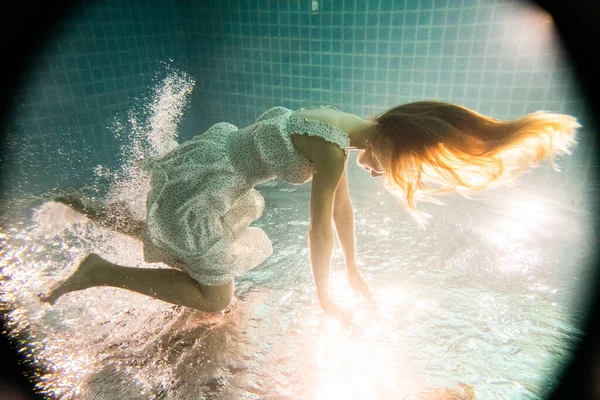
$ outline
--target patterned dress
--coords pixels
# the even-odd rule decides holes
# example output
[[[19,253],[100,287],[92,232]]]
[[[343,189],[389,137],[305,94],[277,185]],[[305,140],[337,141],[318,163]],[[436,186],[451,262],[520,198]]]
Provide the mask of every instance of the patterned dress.
[[[221,285],[259,265],[272,255],[272,244],[263,230],[249,225],[263,215],[264,199],[253,186],[277,178],[292,184],[302,184],[311,180],[314,170],[313,164],[297,151],[291,140],[291,134],[303,134],[320,137],[337,145],[347,153],[349,142],[347,134],[338,128],[322,121],[290,116],[293,111],[282,107],[274,107],[265,112],[251,125],[242,129],[225,122],[215,124],[204,133],[183,144],[164,156],[144,159],[140,164],[143,169],[151,172],[151,186],[147,203],[147,225],[144,235],[144,258],[146,262],[160,262],[185,271],[194,279],[203,285]],[[336,109],[330,105],[300,109],[328,108]]]

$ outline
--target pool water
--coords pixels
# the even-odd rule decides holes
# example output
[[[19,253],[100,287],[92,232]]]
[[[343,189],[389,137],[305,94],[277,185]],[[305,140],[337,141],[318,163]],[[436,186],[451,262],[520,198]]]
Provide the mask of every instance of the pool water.
[[[585,305],[584,284],[592,240],[583,212],[567,202],[531,195],[527,185],[489,193],[482,199],[449,198],[446,205],[427,208],[434,218],[422,229],[396,205],[394,198],[376,189],[381,181],[373,179],[359,187],[350,184],[356,218],[357,255],[362,273],[376,294],[371,302],[354,298],[345,281],[343,259],[337,247],[330,282],[333,298],[354,314],[352,323],[344,328],[325,316],[318,306],[311,278],[307,240],[309,187],[270,182],[259,187],[267,203],[264,216],[257,223],[273,240],[274,254],[267,262],[236,281],[236,300],[225,313],[204,314],[115,288],[95,288],[63,296],[53,307],[39,302],[35,296],[70,274],[85,255],[93,251],[120,265],[145,266],[139,242],[98,226],[63,205],[41,197],[5,202],[3,270],[10,279],[4,283],[3,300],[11,303],[11,332],[26,335],[31,358],[40,367],[39,386],[61,398],[194,399],[201,398],[410,399],[432,390],[469,388],[477,399],[537,399],[548,393],[580,338],[578,326]],[[361,174],[354,164],[349,174]]]
[[[99,226],[51,198],[57,193],[72,191],[109,202],[125,201],[137,217],[143,218],[149,178],[136,169],[135,159],[148,155],[164,154],[178,143],[177,124],[194,81],[180,72],[167,77],[141,112],[144,119],[132,112],[123,123],[115,123],[115,136],[122,140],[122,166],[114,171],[99,165],[94,169],[99,179],[87,186],[8,198],[1,203],[2,283],[2,301],[9,310],[9,334],[21,340],[25,355],[36,365],[39,390],[60,399],[438,399],[445,395],[463,399],[540,399],[551,391],[581,337],[580,325],[586,311],[594,238],[587,192],[566,174],[550,171],[547,165],[534,170],[510,187],[483,193],[470,200],[455,195],[444,199],[446,206],[426,205],[422,208],[433,216],[425,227],[419,226],[383,188],[382,178],[372,179],[356,165],[356,154],[350,156],[348,173],[355,216],[356,252],[360,270],[375,294],[372,301],[355,298],[345,279],[343,258],[338,244],[333,256],[330,289],[333,299],[354,314],[352,322],[346,328],[324,315],[317,303],[311,273],[307,238],[310,185],[294,186],[276,180],[257,186],[266,202],[264,216],[255,223],[273,240],[274,256],[236,281],[235,300],[226,312],[211,314],[187,309],[116,288],[94,288],[62,296],[54,306],[39,302],[38,296],[71,274],[85,255],[94,252],[119,265],[164,268],[161,264],[145,265],[140,242]]]

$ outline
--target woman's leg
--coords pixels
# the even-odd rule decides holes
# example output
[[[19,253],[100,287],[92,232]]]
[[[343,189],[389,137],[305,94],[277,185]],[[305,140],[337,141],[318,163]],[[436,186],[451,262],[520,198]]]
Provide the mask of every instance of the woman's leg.
[[[225,309],[231,302],[234,292],[234,284],[233,280],[225,284],[217,286],[201,285],[184,272],[172,269],[150,269],[125,267],[110,263],[94,253],[83,260],[73,275],[50,291],[48,295],[40,299],[53,304],[61,296],[71,292],[99,286],[110,286],[129,290],[162,300],[166,302],[208,312],[213,312]]]
[[[54,198],[54,201],[62,203],[101,225],[119,232],[133,237],[142,241],[142,234],[145,227],[145,222],[134,218],[126,203],[122,202],[117,202],[106,205],[100,202],[87,199],[74,195],[67,195]]]

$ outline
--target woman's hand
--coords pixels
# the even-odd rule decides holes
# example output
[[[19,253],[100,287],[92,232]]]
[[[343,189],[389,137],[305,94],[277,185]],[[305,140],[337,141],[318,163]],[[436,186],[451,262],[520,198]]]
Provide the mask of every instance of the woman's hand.
[[[372,299],[372,291],[362,277],[356,268],[347,268],[347,280],[357,296],[361,295],[368,299]]]
[[[325,312],[327,314],[332,317],[336,319],[344,326],[350,323],[352,318],[352,314],[348,312],[342,310],[339,306],[334,303],[328,298],[324,298],[320,297],[319,299],[319,303],[321,307]]]

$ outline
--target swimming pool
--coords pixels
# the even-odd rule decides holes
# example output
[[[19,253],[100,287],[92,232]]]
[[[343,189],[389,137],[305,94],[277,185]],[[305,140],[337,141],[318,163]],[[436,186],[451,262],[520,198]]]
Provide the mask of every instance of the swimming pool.
[[[592,175],[596,164],[582,140],[573,157],[558,161],[565,171],[558,174],[545,165],[524,176],[512,187],[486,192],[471,200],[453,196],[443,199],[447,206],[422,206],[434,218],[422,229],[383,189],[381,179],[372,179],[356,166],[354,154],[349,161],[350,191],[355,211],[357,256],[361,270],[375,293],[374,301],[356,300],[345,283],[342,254],[337,246],[330,280],[333,297],[354,313],[353,323],[345,330],[324,316],[316,301],[310,269],[307,238],[310,185],[294,186],[275,181],[258,186],[266,201],[264,216],[257,223],[273,241],[274,256],[236,281],[236,301],[224,314],[203,314],[114,288],[96,288],[62,297],[53,308],[38,301],[37,295],[70,274],[82,257],[92,251],[126,266],[163,267],[143,264],[140,243],[98,226],[51,199],[54,194],[72,190],[109,201],[126,201],[136,215],[143,216],[147,177],[135,169],[136,158],[163,152],[214,122],[227,121],[240,125],[273,105],[339,105],[347,111],[366,114],[400,102],[425,98],[452,99],[502,118],[539,107],[565,112],[582,107],[557,60],[563,53],[546,44],[540,32],[513,31],[502,17],[525,29],[528,18],[537,18],[501,1],[452,3],[347,1],[311,9],[315,2],[251,2],[237,10],[234,4],[204,6],[190,1],[173,11],[168,2],[156,1],[150,5],[104,1],[69,26],[79,35],[62,37],[65,48],[44,60],[28,90],[34,93],[19,117],[10,184],[16,187],[1,203],[2,282],[2,301],[9,307],[10,335],[23,338],[27,356],[37,365],[40,390],[59,398],[206,399],[353,399],[439,398],[444,391],[453,391],[468,399],[540,399],[550,391],[581,337],[580,325],[585,313],[595,243]]]
[[[42,368],[40,387],[62,398],[255,398],[412,398],[441,387],[474,394],[479,398],[540,398],[552,388],[580,338],[579,324],[586,306],[585,282],[593,249],[593,237],[585,199],[574,199],[564,176],[556,174],[551,197],[541,190],[534,171],[513,188],[491,191],[471,201],[457,196],[446,199],[447,205],[425,208],[434,217],[424,229],[402,211],[393,197],[382,190],[380,179],[370,179],[350,160],[350,190],[356,214],[357,255],[362,272],[376,294],[373,301],[356,300],[345,282],[342,253],[336,249],[331,280],[332,295],[354,314],[353,322],[345,330],[323,314],[316,302],[308,258],[307,228],[310,186],[294,186],[273,180],[258,187],[267,202],[264,216],[256,223],[273,239],[274,255],[264,264],[236,281],[236,301],[225,313],[203,314],[114,288],[95,288],[62,297],[53,308],[38,301],[36,296],[55,282],[68,276],[82,257],[93,251],[120,265],[143,266],[139,242],[96,225],[62,204],[49,202],[47,196],[9,200],[3,213],[4,271],[11,280],[4,283],[3,300],[12,304],[11,333],[26,335],[31,356]],[[134,199],[143,188],[126,180],[108,188],[80,188],[81,193],[105,192],[108,198]],[[142,202],[131,202],[131,207],[142,213]]]

